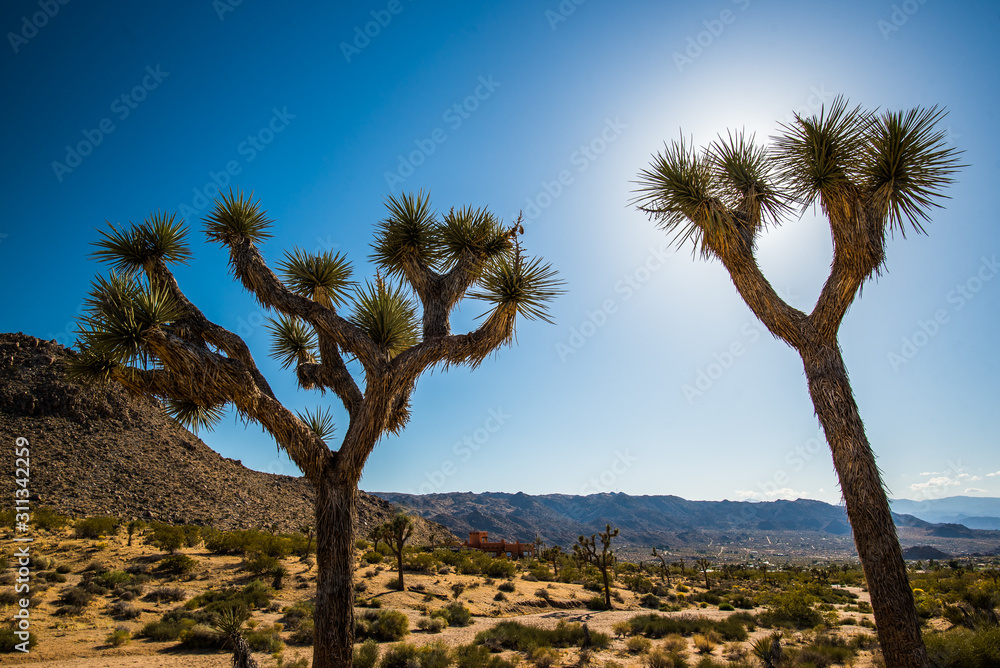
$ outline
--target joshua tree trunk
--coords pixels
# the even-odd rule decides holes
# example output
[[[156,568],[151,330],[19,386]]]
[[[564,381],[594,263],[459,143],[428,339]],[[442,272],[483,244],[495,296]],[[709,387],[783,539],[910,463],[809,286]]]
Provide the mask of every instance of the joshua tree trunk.
[[[332,481],[316,488],[315,521],[317,540],[317,574],[313,665],[334,668],[348,668],[352,665],[354,634],[353,575],[354,529],[357,490],[353,484]]]
[[[877,621],[877,632],[887,666],[894,668],[923,668],[929,663],[921,637],[911,590],[895,527],[877,466],[853,395],[840,351],[836,344],[811,341],[800,349],[814,407],[824,429],[832,454],[871,598],[872,605]]]

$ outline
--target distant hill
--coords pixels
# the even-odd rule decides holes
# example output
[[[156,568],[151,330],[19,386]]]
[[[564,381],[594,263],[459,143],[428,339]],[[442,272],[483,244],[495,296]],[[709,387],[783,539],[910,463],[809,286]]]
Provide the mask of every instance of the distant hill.
[[[118,386],[83,387],[66,380],[63,366],[75,353],[55,343],[22,334],[0,334],[0,438],[3,444],[0,465],[7,474],[0,477],[0,494],[13,499],[14,441],[18,436],[29,438],[31,453],[30,487],[35,503],[54,506],[60,512],[78,517],[102,514],[180,523],[211,524],[219,529],[264,528],[276,523],[283,530],[293,530],[305,524],[313,524],[313,488],[305,478],[269,474],[247,469],[238,461],[223,457],[167,416],[153,400],[130,396]],[[389,519],[397,510],[388,502],[360,491],[358,532]],[[421,521],[416,532],[417,542],[425,542],[431,533],[446,537],[446,529]]]
[[[421,495],[375,492],[378,496],[415,511],[424,517],[440,523],[462,536],[473,530],[485,530],[506,540],[530,541],[537,534],[549,544],[573,544],[581,533],[588,535],[602,529],[608,523],[622,528],[622,544],[649,545],[700,543],[713,539],[705,531],[735,540],[748,537],[751,532],[811,532],[839,537],[850,537],[850,531],[844,508],[817,501],[805,500],[756,503],[725,501],[689,501],[676,496],[634,496],[618,493],[581,496],[555,494],[532,496],[522,493],[456,493]]]
[[[949,559],[953,556],[949,554],[930,546],[923,545],[921,546],[913,546],[903,550],[903,556],[905,560],[923,560],[934,559],[936,560]]]
[[[682,550],[719,550],[725,547],[784,556],[853,552],[853,540],[844,507],[813,500],[781,500],[770,502],[690,501],[676,496],[638,496],[616,493],[581,496],[555,494],[534,496],[521,493],[446,493],[423,495],[375,492],[375,494],[445,526],[463,538],[472,530],[484,530],[507,541],[531,541],[537,535],[548,544],[572,545],[580,535],[589,535],[604,529],[606,524],[621,528],[618,545],[635,547],[666,546]],[[893,515],[903,543],[929,543],[938,548],[945,546],[961,552],[985,551],[1000,544],[999,532],[971,530],[963,526],[930,523],[910,515]]]
[[[972,529],[987,530],[1000,530],[1000,498],[986,497],[953,496],[944,498],[919,501],[904,499],[895,499],[890,502],[894,512],[909,514],[930,522],[960,524]]]

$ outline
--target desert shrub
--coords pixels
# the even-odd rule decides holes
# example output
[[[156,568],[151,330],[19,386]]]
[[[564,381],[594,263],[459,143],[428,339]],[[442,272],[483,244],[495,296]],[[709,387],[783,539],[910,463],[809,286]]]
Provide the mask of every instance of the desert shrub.
[[[21,640],[17,634],[17,631],[13,628],[7,626],[0,628],[0,653],[9,653],[19,651],[16,646],[26,641]],[[28,641],[28,649],[35,649],[37,645],[37,637],[33,632],[29,632]]]
[[[507,596],[502,592],[497,592],[494,597],[493,600],[501,602],[507,600]]]
[[[457,647],[454,652],[456,668],[515,668],[515,664],[499,656],[492,655],[489,649],[481,645],[472,644]]]
[[[181,527],[158,522],[154,522],[149,526],[149,530],[147,534],[147,542],[161,550],[168,552],[174,552],[178,550],[187,543],[187,539],[184,529]]]
[[[242,607],[250,610],[267,608],[270,603],[273,592],[266,584],[259,580],[254,580],[240,589],[230,588],[208,590],[186,602],[184,607],[188,610],[204,609],[206,613],[213,614],[226,608],[237,607]]]
[[[383,655],[379,667],[382,668],[415,668],[419,665],[417,657],[417,648],[413,645],[405,643],[399,643],[389,647]]]
[[[435,610],[431,613],[431,617],[445,619],[449,626],[462,627],[467,626],[472,623],[472,616],[471,611],[460,602],[455,601],[444,607]]]
[[[284,608],[281,621],[290,631],[298,628],[302,621],[306,619],[312,620],[313,618],[315,607],[311,601],[306,600],[297,602],[291,606]]]
[[[498,590],[502,592],[510,593],[514,593],[516,590],[515,584],[511,581],[506,581],[498,585]]]
[[[283,558],[295,553],[304,552],[307,540],[303,534],[286,534],[274,535],[268,532],[250,529],[227,532],[217,532],[205,538],[205,547],[216,554],[234,554],[245,555],[249,553],[259,553],[276,558]]]
[[[248,644],[252,650],[260,652],[266,652],[272,654],[282,651],[284,644],[281,640],[280,633],[282,629],[282,624],[276,624],[268,626],[261,626],[245,631],[244,636]]]
[[[36,573],[36,577],[40,577],[46,581],[50,582],[59,583],[63,583],[67,581],[67,576],[63,574],[53,571],[42,573]]]
[[[687,662],[683,654],[676,651],[666,651],[660,648],[655,648],[646,654],[643,660],[643,665],[647,668],[686,668]]]
[[[652,643],[649,639],[643,636],[634,636],[627,639],[625,646],[627,651],[632,654],[642,654],[647,652],[651,649]]]
[[[177,587],[160,587],[151,591],[145,596],[145,600],[153,602],[178,602],[183,601],[186,597],[187,593],[184,589]]]
[[[375,668],[378,662],[380,651],[377,642],[372,639],[367,639],[359,646],[354,648],[353,657],[353,664],[355,668]]]
[[[117,619],[134,619],[140,616],[141,610],[135,605],[122,601],[118,601],[110,605],[109,610],[110,614]]]
[[[1000,627],[992,626],[974,630],[958,627],[941,632],[928,633],[923,636],[932,665],[959,668],[985,668],[1000,665]]]
[[[697,652],[703,654],[708,654],[712,653],[719,643],[709,635],[703,634],[695,634],[693,637],[693,643]]]
[[[302,619],[294,628],[290,636],[291,643],[304,645],[312,645],[314,642],[314,621],[311,616]]]
[[[748,638],[747,627],[753,627],[753,619],[747,613],[736,613],[723,620],[715,621],[706,618],[693,616],[671,617],[655,614],[644,614],[633,617],[628,620],[632,634],[641,634],[651,638],[659,638],[672,634],[677,634],[687,636],[697,633],[707,634],[714,631],[726,640],[744,641]]]
[[[369,551],[362,555],[362,560],[370,564],[376,564],[381,562],[383,558],[381,554],[373,551]]]
[[[641,597],[640,601],[640,605],[647,608],[655,609],[659,609],[661,602],[659,597],[652,593],[646,593]]]
[[[487,575],[494,578],[512,578],[516,574],[517,568],[515,563],[505,558],[501,558],[491,559],[482,572]]]
[[[418,661],[420,668],[446,668],[452,664],[452,652],[443,642],[439,641],[422,646],[418,651]]]
[[[195,623],[193,619],[172,619],[170,620],[163,620],[153,621],[146,624],[141,631],[140,635],[154,641],[168,641],[177,640],[180,636],[181,632]]]
[[[401,612],[392,610],[381,610],[377,611],[367,610],[356,618],[355,629],[356,638],[363,639],[371,638],[380,642],[392,642],[399,641],[409,633],[407,616]]]
[[[440,616],[438,617],[421,617],[417,622],[418,629],[430,633],[439,633],[449,625],[447,621],[444,617]]]
[[[78,520],[74,526],[74,533],[76,538],[95,539],[102,536],[113,535],[116,533],[122,522],[117,518],[109,516],[97,516]]]
[[[540,647],[531,652],[529,658],[533,665],[537,668],[550,668],[558,664],[561,657],[560,653],[555,649],[548,647]]]
[[[181,631],[179,638],[181,646],[187,649],[223,649],[225,642],[225,638],[213,628],[207,624],[202,624],[198,623]]]
[[[39,506],[33,512],[31,518],[31,524],[34,528],[49,531],[56,530],[68,525],[71,520],[69,517],[58,514],[51,506]]]
[[[604,596],[595,596],[590,598],[586,602],[586,607],[591,610],[595,610],[598,611],[607,609],[606,602]]]
[[[735,609],[733,605],[727,602],[724,602],[719,605],[719,610],[722,611],[734,611]]]
[[[765,626],[792,626],[800,628],[810,628],[821,624],[823,620],[821,613],[813,608],[814,598],[802,589],[795,590],[779,593],[767,604],[767,609],[758,616],[760,623]]]
[[[119,626],[110,634],[106,638],[107,644],[111,646],[116,647],[127,644],[131,641],[132,637],[131,633],[127,627]]]
[[[277,558],[261,553],[248,553],[242,565],[242,569],[254,575],[260,575],[272,571],[281,565]]]
[[[491,628],[477,633],[474,642],[479,645],[483,645],[495,651],[507,649],[517,651],[528,652],[540,647],[583,647],[589,635],[590,646],[594,648],[605,648],[610,642],[610,638],[607,634],[586,630],[581,623],[567,623],[562,619],[554,629],[544,629],[528,626],[515,621],[503,621]]]
[[[174,554],[163,559],[158,563],[157,569],[165,573],[176,575],[183,575],[192,572],[196,567],[198,562],[190,556],[181,554]]]
[[[10,589],[6,589],[0,590],[0,606],[8,606],[17,604],[20,597],[12,588]]]
[[[78,586],[64,588],[61,592],[57,600],[60,604],[68,606],[73,606],[82,608],[87,606],[92,600],[95,595],[83,588]]]

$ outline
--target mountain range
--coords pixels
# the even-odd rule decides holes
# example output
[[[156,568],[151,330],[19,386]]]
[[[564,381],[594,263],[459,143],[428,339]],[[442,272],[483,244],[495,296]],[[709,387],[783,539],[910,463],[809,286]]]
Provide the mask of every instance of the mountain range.
[[[892,509],[896,512],[912,515],[929,522],[960,524],[972,529],[991,530],[1000,530],[1000,498],[959,496],[953,496],[944,498],[919,501],[904,499],[895,499],[890,501]]]

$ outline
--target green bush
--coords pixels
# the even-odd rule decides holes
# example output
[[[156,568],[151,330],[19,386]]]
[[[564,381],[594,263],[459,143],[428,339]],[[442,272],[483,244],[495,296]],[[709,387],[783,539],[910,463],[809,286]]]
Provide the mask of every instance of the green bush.
[[[449,626],[462,627],[472,624],[472,616],[471,611],[460,602],[455,601],[444,607],[436,610],[431,613],[431,618],[440,618],[446,620]]]
[[[169,574],[180,575],[188,574],[193,571],[197,565],[197,561],[188,555],[179,554],[175,554],[162,559],[156,567],[161,571]]]
[[[70,518],[59,514],[51,506],[39,506],[33,511],[30,524],[35,528],[50,531],[64,527],[70,523]]]
[[[182,632],[195,624],[194,619],[184,619],[180,620],[172,620],[166,621],[162,620],[150,622],[145,625],[141,632],[142,636],[154,641],[171,641],[179,639]]]
[[[993,626],[974,630],[963,628],[955,628],[942,632],[925,633],[924,639],[932,665],[950,668],[988,668],[1000,665],[1000,627]]]
[[[810,628],[821,624],[823,620],[822,614],[813,608],[814,597],[801,588],[790,591],[779,593],[767,604],[767,610],[759,615],[760,623],[765,626],[792,626],[800,628]]]
[[[255,628],[244,632],[244,636],[251,649],[258,652],[266,652],[270,654],[281,652],[284,648],[284,644],[281,640],[280,632],[282,627],[270,625],[272,626],[259,626]]]
[[[708,634],[713,631],[729,641],[745,641],[748,636],[747,627],[753,628],[754,624],[752,617],[746,613],[736,613],[723,620],[715,621],[706,618],[693,616],[671,617],[655,614],[645,614],[632,617],[627,622],[633,635],[644,635],[650,638],[660,638],[673,634],[689,636],[695,633]]]
[[[502,592],[510,593],[514,593],[516,590],[515,584],[511,581],[506,581],[498,585],[498,590]]]
[[[209,625],[205,624],[195,624],[189,628],[182,630],[179,637],[181,646],[188,649],[222,649],[225,644],[225,638]]]
[[[514,663],[501,657],[493,655],[487,647],[481,645],[473,644],[456,647],[454,652],[456,668],[516,668]]]
[[[9,627],[2,627],[0,630],[0,653],[9,653],[17,651],[16,646],[24,642],[16,634],[16,629]],[[29,632],[28,643],[28,650],[34,650],[37,646],[37,637],[33,632]]]
[[[376,641],[372,639],[367,639],[359,646],[354,648],[353,655],[353,662],[354,668],[376,668],[378,661],[380,652],[379,647]]]
[[[126,627],[117,627],[113,632],[106,637],[107,644],[111,646],[116,647],[129,643],[132,638],[131,633]]]
[[[74,533],[76,538],[94,539],[104,536],[115,535],[122,522],[117,518],[109,516],[98,516],[79,520],[74,526]]]
[[[541,647],[583,647],[588,634],[580,623],[567,623],[562,619],[554,629],[543,629],[525,625],[515,621],[503,621],[490,628],[476,634],[474,644],[483,645],[494,651],[509,650],[529,652]],[[604,633],[589,631],[590,644],[591,648],[605,648],[610,642],[610,637]]]
[[[355,631],[356,638],[365,639],[370,638],[380,642],[393,642],[401,640],[409,633],[409,627],[408,619],[404,613],[393,610],[367,610],[356,618]]]
[[[490,577],[497,578],[512,578],[516,573],[517,567],[515,563],[505,558],[498,558],[491,560],[482,572]]]
[[[259,575],[273,571],[281,565],[278,558],[261,553],[250,553],[244,561],[242,565],[242,569],[254,575]]]

